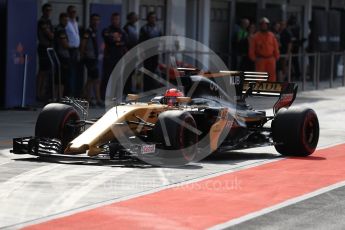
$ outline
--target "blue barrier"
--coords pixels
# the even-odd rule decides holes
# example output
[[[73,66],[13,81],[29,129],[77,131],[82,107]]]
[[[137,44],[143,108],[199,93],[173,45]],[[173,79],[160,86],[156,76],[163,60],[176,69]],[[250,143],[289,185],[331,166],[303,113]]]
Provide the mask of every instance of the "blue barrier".
[[[37,30],[37,0],[7,0],[7,29],[6,38],[7,42],[6,49],[6,63],[5,86],[5,101],[4,106],[7,108],[21,106],[23,89],[23,80],[25,59],[25,55],[28,55],[27,81],[26,95],[26,103],[31,104],[35,102],[35,92],[36,70],[36,52]]]

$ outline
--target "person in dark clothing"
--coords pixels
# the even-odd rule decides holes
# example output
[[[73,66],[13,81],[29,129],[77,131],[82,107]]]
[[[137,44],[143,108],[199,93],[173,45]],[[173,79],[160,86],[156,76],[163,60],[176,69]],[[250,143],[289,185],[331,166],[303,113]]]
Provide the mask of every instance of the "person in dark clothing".
[[[136,46],[139,42],[139,35],[138,33],[136,24],[138,20],[138,17],[136,13],[134,12],[130,12],[127,16],[127,22],[123,29],[125,30],[128,36],[128,41],[127,45],[128,49],[129,50]],[[124,89],[124,95],[126,95],[130,93],[133,93],[132,86],[132,82],[134,71],[133,71],[128,78],[125,84]]]
[[[105,29],[104,29],[102,33],[105,44],[103,64],[103,77],[101,87],[101,95],[103,99],[105,97],[106,89],[110,76],[117,63],[127,51],[127,40],[128,40],[126,32],[121,28],[120,21],[120,14],[114,12],[111,17],[111,25]]]
[[[66,83],[67,79],[65,79],[69,76],[70,64],[71,59],[70,56],[68,39],[66,31],[66,27],[68,22],[68,15],[65,13],[61,13],[59,19],[59,24],[55,29],[55,42],[54,46],[61,64],[61,68],[60,70],[61,76],[61,80],[60,95],[64,95],[64,87]],[[56,77],[55,80],[55,84],[58,85],[60,84],[58,77]],[[57,93],[59,91],[57,91],[53,93]],[[58,90],[58,86],[57,89],[55,90]]]
[[[281,23],[277,21],[275,22],[274,23],[272,27],[272,32],[275,36],[279,44],[280,42],[280,37]]]
[[[249,43],[248,42],[248,28],[250,24],[250,22],[247,18],[243,18],[241,21],[241,24],[239,29],[236,35],[236,41],[237,53],[237,57],[239,65],[239,70],[245,71],[247,70],[248,54]]]
[[[292,49],[292,36],[290,32],[287,28],[287,24],[286,21],[283,21],[279,24],[281,24],[280,35],[280,53],[284,56],[280,58],[279,63],[280,68],[281,72],[281,76],[279,80],[287,80],[287,74],[288,70],[287,66],[288,62],[288,58],[287,56],[291,55]]]
[[[314,22],[313,21],[309,21],[308,23],[310,30],[308,37],[308,45],[306,48],[306,52],[311,53],[315,53],[316,51],[315,43],[314,41],[315,33],[313,29],[314,28],[313,25]],[[309,80],[313,80],[314,74],[315,74],[314,70],[314,66],[316,63],[315,61],[316,57],[314,56],[310,56],[308,57],[309,61]]]
[[[231,35],[230,33],[231,41],[231,69],[238,69],[238,54],[237,39],[237,35],[240,29],[240,26],[238,24],[234,24],[232,31]]]
[[[281,47],[280,35],[281,23],[279,21],[275,21],[272,26],[271,31],[274,35],[275,36],[279,46],[279,51]],[[282,58],[279,58],[276,63],[277,80],[279,81],[281,77],[281,70],[280,59]]]
[[[51,22],[50,17],[52,12],[52,8],[50,4],[44,4],[42,7],[42,16],[38,22],[38,29],[37,33],[38,39],[38,46],[39,68],[39,72],[37,78],[36,86],[37,92],[37,99],[40,100],[44,99],[46,95],[45,87],[45,83],[47,80],[51,66],[47,52],[47,48],[52,48],[54,41],[54,29]]]
[[[292,50],[292,36],[290,32],[287,28],[287,25],[285,21],[282,21],[281,23],[280,36],[281,50],[281,54],[290,54],[290,53]]]
[[[147,16],[147,24],[144,25],[140,30],[140,35],[139,39],[141,43],[148,40],[154,38],[162,36],[162,33],[159,27],[157,26],[156,21],[156,15],[154,12],[150,12]],[[145,69],[151,72],[152,73],[156,73],[159,62],[159,58],[158,55],[156,55],[146,59],[143,64]],[[144,78],[144,91],[148,91],[158,87],[158,82],[154,80],[149,76],[145,75]]]
[[[239,63],[239,67],[238,69],[242,71],[254,71],[255,67],[255,65],[253,61],[249,58],[248,54],[249,50],[249,46],[251,38],[253,37],[256,32],[256,28],[255,24],[251,24],[246,27],[247,28],[245,33],[242,29],[238,32],[237,40],[238,38],[237,48]],[[243,28],[247,25],[247,23],[246,25],[248,19],[244,19],[246,20],[241,23],[243,23],[241,28]],[[239,32],[242,31],[244,32]]]
[[[154,38],[161,36],[162,36],[162,33],[160,29],[156,23],[156,15],[154,12],[150,12],[147,16],[147,24],[144,25],[140,30],[140,42],[141,42]]]
[[[247,49],[246,58],[244,64],[245,62],[245,71],[254,71],[255,69],[255,63],[250,59],[248,55],[250,42],[251,40],[254,36],[256,32],[256,26],[253,22],[248,28],[248,32],[247,45]]]
[[[68,39],[70,56],[70,60],[69,77],[67,86],[68,96],[80,97],[83,85],[83,75],[82,66],[80,60],[80,31],[78,21],[77,7],[73,5],[70,5],[67,7],[68,21],[66,28],[66,32]]]
[[[86,97],[92,107],[94,105],[92,99],[92,90],[95,94],[96,100],[97,105],[104,107],[104,104],[101,99],[100,92],[100,86],[98,62],[98,57],[99,53],[97,37],[97,31],[100,21],[100,16],[97,14],[92,14],[90,17],[90,24],[88,28],[84,32],[82,37],[80,50],[81,56],[82,61],[86,68],[88,77],[84,90]]]
[[[288,29],[290,33],[292,36],[292,54],[298,54],[301,46],[302,46],[305,41],[305,39],[301,39],[300,36],[300,27],[297,23],[297,19],[295,16],[291,16],[288,21]],[[292,57],[292,73],[295,79],[298,80],[300,79],[300,72],[299,57],[295,56],[297,57]]]
[[[130,12],[127,16],[127,22],[123,29],[125,30],[128,36],[128,41],[127,45],[128,49],[130,49],[137,45],[139,41],[139,36],[137,30],[136,24],[138,20],[138,17],[136,13],[134,12]]]

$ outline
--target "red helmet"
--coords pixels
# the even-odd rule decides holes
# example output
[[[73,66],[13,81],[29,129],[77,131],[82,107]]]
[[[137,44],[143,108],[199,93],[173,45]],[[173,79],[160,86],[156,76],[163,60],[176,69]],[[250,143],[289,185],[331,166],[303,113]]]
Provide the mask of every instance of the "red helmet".
[[[177,105],[177,97],[184,97],[184,94],[179,90],[175,88],[171,88],[173,89],[169,89],[165,92],[164,96],[164,100],[163,102],[168,105],[171,106]]]
[[[165,94],[164,97],[183,97],[184,95],[181,91],[175,88],[171,88],[173,89],[168,89]]]

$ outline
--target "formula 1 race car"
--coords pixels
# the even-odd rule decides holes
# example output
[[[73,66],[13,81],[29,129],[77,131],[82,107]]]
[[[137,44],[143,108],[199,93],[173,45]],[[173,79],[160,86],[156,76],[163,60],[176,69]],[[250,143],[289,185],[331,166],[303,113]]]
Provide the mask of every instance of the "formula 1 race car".
[[[181,165],[202,159],[214,152],[273,145],[280,154],[287,156],[308,156],[315,151],[319,137],[319,125],[317,115],[311,108],[289,108],[296,98],[297,86],[293,83],[286,83],[268,82],[267,73],[230,71],[222,71],[218,73],[201,73],[192,68],[179,68],[178,72],[183,73],[179,80],[183,87],[183,91],[175,88],[167,89],[164,95],[157,95],[145,102],[141,101],[140,95],[129,94],[125,103],[117,104],[110,109],[100,118],[91,120],[86,119],[88,106],[87,102],[68,98],[59,103],[54,103],[46,105],[39,115],[36,124],[34,137],[13,138],[13,154],[29,154],[37,156],[49,156],[53,155],[72,156],[81,155],[93,158],[120,159],[136,158],[154,165]],[[273,108],[273,116],[268,116],[265,111],[255,110],[246,103],[246,98],[251,96],[258,97],[279,97]],[[234,97],[230,97],[223,85],[217,84],[214,79],[222,79],[233,86],[236,92]],[[187,96],[184,92],[190,92]]]

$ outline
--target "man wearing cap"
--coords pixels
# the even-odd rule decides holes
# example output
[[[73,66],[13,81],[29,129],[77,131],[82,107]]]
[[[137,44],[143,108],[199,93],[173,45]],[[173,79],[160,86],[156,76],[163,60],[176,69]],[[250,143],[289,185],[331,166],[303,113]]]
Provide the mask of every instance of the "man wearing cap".
[[[280,55],[279,50],[279,46],[275,36],[272,32],[269,31],[269,23],[270,23],[268,19],[264,17],[260,21],[260,29],[254,36],[250,41],[249,56],[255,63],[256,71],[261,72],[268,72],[269,76],[269,81],[276,81],[276,63]]]

